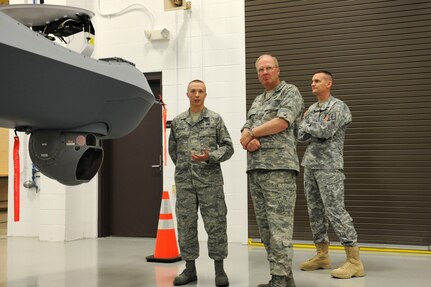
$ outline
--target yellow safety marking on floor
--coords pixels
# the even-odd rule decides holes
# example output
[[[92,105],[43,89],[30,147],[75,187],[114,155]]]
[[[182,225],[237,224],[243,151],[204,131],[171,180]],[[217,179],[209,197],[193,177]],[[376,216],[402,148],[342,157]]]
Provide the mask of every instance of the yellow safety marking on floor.
[[[381,252],[392,253],[417,254],[431,255],[431,251],[427,250],[406,249],[394,248],[387,248],[367,247],[360,247],[361,252],[362,251]],[[314,244],[293,244],[293,247],[296,248],[311,249],[315,249],[315,248]],[[255,242],[254,242],[250,239],[248,239],[248,244],[249,246],[260,247],[264,247],[263,243]],[[331,250],[344,250],[344,246],[335,246],[331,245],[329,248]]]

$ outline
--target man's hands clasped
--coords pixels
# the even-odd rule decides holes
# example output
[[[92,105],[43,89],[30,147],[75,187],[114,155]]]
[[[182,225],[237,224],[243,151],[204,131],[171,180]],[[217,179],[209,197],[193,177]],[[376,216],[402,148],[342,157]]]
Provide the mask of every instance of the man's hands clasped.
[[[253,152],[260,149],[261,145],[259,140],[255,137],[254,137],[252,132],[248,129],[244,129],[241,135],[241,137],[240,142],[243,148],[244,149],[250,152]]]

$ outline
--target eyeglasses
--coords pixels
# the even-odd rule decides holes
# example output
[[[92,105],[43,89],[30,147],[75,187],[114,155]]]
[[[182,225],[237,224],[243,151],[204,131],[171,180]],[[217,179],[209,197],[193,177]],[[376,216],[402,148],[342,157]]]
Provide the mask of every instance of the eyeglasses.
[[[265,72],[265,70],[269,73],[271,72],[276,68],[278,67],[267,66],[269,67],[261,67],[258,69],[258,73],[260,74]]]

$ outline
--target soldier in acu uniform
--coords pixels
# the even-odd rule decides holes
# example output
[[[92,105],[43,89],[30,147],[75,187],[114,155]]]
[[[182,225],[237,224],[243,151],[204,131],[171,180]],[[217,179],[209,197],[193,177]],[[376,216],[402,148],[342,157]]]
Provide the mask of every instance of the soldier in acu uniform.
[[[314,74],[311,84],[312,92],[317,98],[318,102],[312,105],[305,113],[298,132],[298,139],[308,143],[302,162],[304,169],[304,189],[307,202],[310,224],[317,253],[313,258],[300,264],[301,270],[310,271],[322,268],[326,269],[331,267],[328,251],[329,244],[328,231],[328,224],[331,224],[346,252],[347,260],[342,266],[332,271],[331,276],[339,278],[348,278],[365,275],[364,268],[359,256],[359,249],[357,245],[357,234],[351,218],[344,205],[344,173],[343,150],[345,134],[347,126],[352,120],[351,112],[346,104],[342,101],[333,97],[331,91],[333,80],[331,73],[327,71],[320,71]]]
[[[277,59],[270,55],[262,55],[255,61],[259,80],[264,87],[265,91],[255,99],[248,113],[246,122],[243,127],[240,141],[243,148],[247,150],[247,168],[249,188],[253,200],[256,217],[262,241],[266,249],[272,277],[269,284],[261,284],[257,286],[282,287],[295,287],[292,271],[292,259],[293,255],[292,242],[294,209],[296,200],[296,176],[299,171],[299,162],[296,151],[297,136],[296,132],[304,109],[303,99],[297,87],[280,80],[279,76],[280,72]]]
[[[227,129],[220,115],[206,108],[204,102],[207,94],[205,84],[199,80],[195,80],[189,83],[187,93],[190,103],[190,109],[173,118],[169,140],[169,154],[175,165],[175,182],[177,191],[176,210],[179,245],[182,257],[186,262],[186,269],[174,279],[174,285],[183,285],[197,280],[195,260],[199,255],[199,246],[197,232],[198,208],[201,214],[208,237],[208,247],[209,257],[215,261],[215,282],[217,286],[228,286],[229,282],[223,266],[223,261],[228,255],[226,218],[227,212],[223,188],[223,178],[220,163],[229,159],[234,153],[233,144]]]

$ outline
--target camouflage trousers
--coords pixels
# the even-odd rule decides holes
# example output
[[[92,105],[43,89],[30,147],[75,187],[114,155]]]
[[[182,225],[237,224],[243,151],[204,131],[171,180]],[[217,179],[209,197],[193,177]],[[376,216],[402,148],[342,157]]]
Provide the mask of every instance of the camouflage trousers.
[[[344,203],[344,182],[345,176],[341,170],[336,170],[314,169],[304,168],[304,191],[307,202],[310,225],[313,235],[313,241],[316,243],[324,242],[329,243],[328,232],[328,225],[331,224],[342,245],[348,246],[352,246],[356,245],[357,239],[357,233],[354,227],[352,218],[346,210]]]
[[[293,231],[294,211],[296,199],[296,172],[289,170],[253,170],[248,172],[248,178],[249,188],[253,202],[257,221],[261,238],[267,252],[267,258],[270,263],[270,275],[287,276],[291,275],[292,266],[293,252],[292,239]]]
[[[203,220],[205,229],[208,235],[208,249],[209,257],[215,260],[221,260],[226,258],[228,253],[227,234],[227,223],[226,219],[227,211],[223,189],[223,186],[213,186],[209,187],[189,188],[177,188],[176,210],[178,234],[178,239],[181,255],[184,260],[194,260],[199,257],[198,226],[198,209],[199,209]]]

